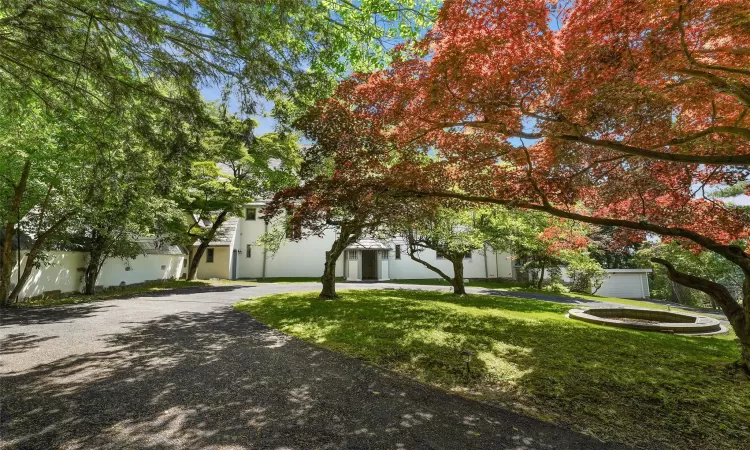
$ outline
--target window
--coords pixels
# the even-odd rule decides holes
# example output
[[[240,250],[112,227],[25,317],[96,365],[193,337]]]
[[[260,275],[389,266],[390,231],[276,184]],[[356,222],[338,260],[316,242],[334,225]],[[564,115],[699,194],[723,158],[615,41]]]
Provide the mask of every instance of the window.
[[[252,246],[253,245],[249,244],[247,245],[246,246],[246,258],[251,258],[251,252]]]
[[[207,248],[206,258],[206,262],[209,263],[213,263],[214,261],[214,250],[213,248],[209,248],[208,250]]]
[[[472,258],[472,252],[470,251],[469,250],[466,254],[465,252],[464,259],[468,259],[471,260]]]
[[[349,251],[349,260],[356,260],[358,259],[358,255],[357,251]]]
[[[396,245],[395,248],[395,259],[400,260],[401,258],[401,245]]]
[[[381,253],[381,259],[383,260],[387,260],[388,258],[388,252],[387,250],[383,250]]]
[[[245,220],[256,220],[256,208],[247,208],[245,211]]]

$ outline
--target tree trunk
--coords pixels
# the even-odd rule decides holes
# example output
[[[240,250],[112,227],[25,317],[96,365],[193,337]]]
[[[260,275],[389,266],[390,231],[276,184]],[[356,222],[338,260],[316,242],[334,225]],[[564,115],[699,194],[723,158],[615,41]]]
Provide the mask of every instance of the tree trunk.
[[[452,284],[454,288],[453,294],[461,296],[466,295],[464,280],[463,275],[463,255],[461,255],[460,259],[456,259],[452,260],[453,267],[454,271],[454,276],[452,280]]]
[[[407,248],[407,251],[411,259],[418,262],[437,274],[451,285],[455,287],[454,284],[453,279],[438,268],[419,258],[417,249],[414,245],[410,243]]]
[[[323,276],[322,275],[321,280],[323,286],[318,298],[323,299],[333,299],[338,298],[336,291],[335,268],[338,257],[333,257],[331,251],[326,251],[326,257]]]
[[[202,239],[194,254],[191,259],[187,276],[187,281],[195,281],[197,277],[197,271],[202,257],[211,242]]]
[[[9,296],[10,299],[17,298],[31,275],[37,258],[42,251],[47,239],[66,223],[69,217],[67,216],[63,216],[45,231],[37,236],[26,255],[26,260],[19,281]]]
[[[21,201],[25,192],[30,172],[31,164],[31,160],[26,160],[18,184],[13,187],[13,196],[9,205],[8,215],[8,219],[5,225],[5,231],[2,246],[2,254],[0,258],[0,307],[7,306],[11,303],[10,287],[12,271],[17,261],[14,254],[12,246],[13,239],[16,232],[17,222],[16,214],[20,207]]]
[[[197,271],[202,257],[211,242],[215,237],[217,232],[226,219],[229,211],[222,211],[215,220],[210,230],[208,235],[202,236],[200,239],[200,243],[194,255],[191,260],[187,276],[187,281],[195,281],[197,276]]]
[[[678,284],[701,291],[709,295],[721,308],[731,325],[740,343],[740,358],[737,365],[744,370],[746,374],[750,377],[750,275],[743,269],[745,276],[743,290],[743,305],[737,302],[723,285],[709,280],[677,271],[671,263],[661,258],[652,258],[651,261],[665,266],[669,279]]]
[[[342,224],[339,235],[332,245],[331,250],[326,252],[324,271],[321,281],[323,286],[318,298],[327,300],[339,298],[336,292],[335,279],[336,262],[347,246],[359,239],[362,232],[362,228],[353,224],[346,225]]]
[[[750,334],[746,334],[740,338],[741,352],[740,359],[738,362],[739,367],[743,369],[746,374],[750,377]]]
[[[542,263],[540,273],[540,277],[537,286],[537,287],[540,291],[543,287],[544,278],[545,272],[545,267],[544,263]]]
[[[95,294],[96,286],[96,282],[98,278],[103,261],[101,261],[101,253],[97,251],[93,251],[89,253],[89,260],[84,275],[84,295],[91,295]]]

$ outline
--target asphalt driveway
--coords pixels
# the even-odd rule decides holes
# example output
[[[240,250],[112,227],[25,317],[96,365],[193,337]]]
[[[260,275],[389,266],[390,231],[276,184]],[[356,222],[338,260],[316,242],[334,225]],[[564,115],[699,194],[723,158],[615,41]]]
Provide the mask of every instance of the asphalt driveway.
[[[230,307],[237,300],[274,293],[315,290],[319,285],[308,283],[213,287],[149,294],[140,297],[53,308],[22,309],[0,312],[0,448],[28,449],[161,448],[243,449],[248,448],[289,449],[329,448],[418,449],[590,449],[623,448],[482,403],[465,399],[386,373],[352,358],[318,348],[273,330]],[[339,288],[406,288],[402,285],[375,284],[343,285]],[[409,286],[418,289],[446,290],[438,286]]]

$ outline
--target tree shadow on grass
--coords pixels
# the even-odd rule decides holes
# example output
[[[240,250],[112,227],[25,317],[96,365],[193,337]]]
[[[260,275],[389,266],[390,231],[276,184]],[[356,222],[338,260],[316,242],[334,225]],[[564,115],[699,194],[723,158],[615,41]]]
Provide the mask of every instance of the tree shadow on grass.
[[[346,292],[341,300],[323,303],[301,294],[257,300],[247,306],[248,312],[273,326],[444,388],[458,389],[470,395],[610,439],[650,447],[656,442],[675,448],[740,448],[750,442],[750,433],[746,421],[750,414],[750,384],[726,371],[727,364],[738,356],[736,345],[726,339],[679,336],[609,328],[565,319],[566,305],[517,298],[459,297],[431,292],[385,290],[377,292]],[[472,350],[471,376],[466,375],[464,350]]]
[[[119,299],[141,297],[151,298],[166,297],[174,295],[185,295],[206,293],[229,292],[241,289],[252,288],[256,286],[245,284],[236,284],[238,285],[216,286],[199,286],[183,288],[172,288],[153,290],[141,293],[136,293],[122,296],[107,298],[110,299]]]
[[[107,336],[107,351],[67,357],[20,374],[1,378],[3,408],[0,429],[5,448],[202,448],[222,446],[236,448],[562,448],[579,449],[608,448],[593,440],[528,418],[454,396],[392,376],[357,361],[296,340],[268,328],[239,312],[221,309],[206,314],[186,313],[168,316],[130,328],[129,332]]]

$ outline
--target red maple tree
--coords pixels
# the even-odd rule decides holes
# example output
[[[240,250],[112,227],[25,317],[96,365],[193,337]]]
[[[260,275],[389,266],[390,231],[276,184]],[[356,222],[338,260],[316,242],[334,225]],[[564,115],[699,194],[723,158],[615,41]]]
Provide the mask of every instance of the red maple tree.
[[[336,182],[373,183],[411,197],[447,197],[544,211],[560,217],[599,225],[620,227],[679,240],[713,251],[740,267],[745,275],[744,296],[737,300],[720,284],[679,271],[662,259],[673,281],[706,292],[721,306],[742,344],[741,366],[750,373],[750,255],[737,242],[750,237],[749,211],[710,197],[711,188],[735,185],[750,178],[750,31],[745,0],[638,1],[634,0],[581,0],[571,3],[536,0],[446,0],[434,28],[421,41],[401,47],[390,69],[371,74],[357,74],[342,83],[334,96],[319,108],[316,134],[337,162]],[[338,127],[339,121],[359,126]]]

